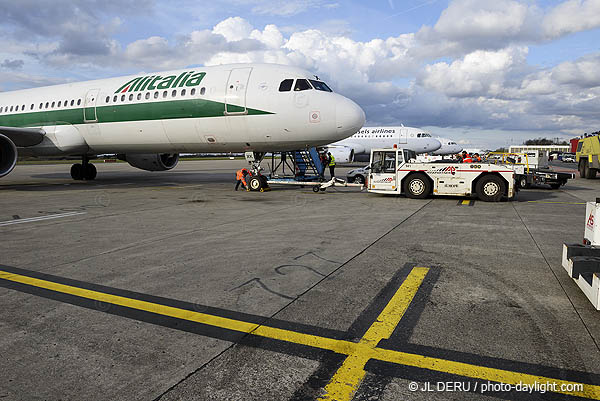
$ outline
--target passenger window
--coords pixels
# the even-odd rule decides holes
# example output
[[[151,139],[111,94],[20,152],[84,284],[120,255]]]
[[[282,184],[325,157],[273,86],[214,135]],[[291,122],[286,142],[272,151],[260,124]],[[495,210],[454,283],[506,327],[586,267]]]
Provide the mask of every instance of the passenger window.
[[[57,105],[57,107],[61,107],[61,101],[59,101]]]
[[[282,92],[290,91],[292,87],[293,83],[293,79],[286,79],[281,82],[279,87],[279,91]]]
[[[150,99],[150,92],[147,92],[145,96],[146,101],[147,100]]]
[[[204,87],[202,87],[200,91],[200,95],[204,95],[206,91],[206,88]]]
[[[172,97],[176,97],[177,93],[177,90],[173,90],[171,95]]]
[[[298,79],[294,87],[294,91],[301,91],[308,90],[312,89],[312,88],[306,79]]]
[[[138,101],[141,100],[142,96],[142,94],[140,93],[137,95],[137,99]]]
[[[158,99],[159,95],[159,93],[158,92],[154,92],[154,99]]]
[[[26,110],[25,109],[25,105],[22,105],[21,110],[22,111]]]
[[[11,106],[10,108],[10,112],[14,111],[13,110],[13,107],[15,106]]]
[[[183,89],[181,91],[181,96],[185,96],[186,95],[186,91],[187,90]]]
[[[168,92],[166,91],[164,91],[163,94],[163,98],[166,98],[168,96]]]
[[[124,95],[122,95],[121,98],[121,102],[125,101],[126,96]]]
[[[74,100],[71,100],[71,101],[70,105],[73,106],[74,104]]]
[[[194,87],[192,90],[191,88],[190,95],[193,96],[194,96],[196,92],[196,90]]]
[[[79,99],[78,98],[77,103],[78,106],[81,105],[81,99]]]
[[[118,97],[116,94],[113,98],[113,102],[117,102],[118,98]]]
[[[107,96],[105,102],[106,103],[108,104],[110,101],[110,96]]]
[[[40,103],[39,108],[40,110],[43,109],[43,103]]]
[[[131,93],[129,96],[129,101],[132,101],[134,97],[133,93],[132,95]]]
[[[317,90],[329,92],[333,92],[332,91],[324,82],[320,81],[313,80],[309,80],[313,87]]]
[[[55,106],[55,102],[53,101],[51,105],[51,108],[54,108]]]

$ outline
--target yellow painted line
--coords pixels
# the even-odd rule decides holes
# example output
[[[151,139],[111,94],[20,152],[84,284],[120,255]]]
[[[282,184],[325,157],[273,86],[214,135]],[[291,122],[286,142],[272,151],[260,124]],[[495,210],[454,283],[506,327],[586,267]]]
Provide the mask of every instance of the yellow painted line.
[[[464,205],[468,205],[470,204],[470,200],[463,200],[461,204]]]
[[[424,267],[415,267],[397,291],[373,324],[369,328],[358,343],[367,347],[356,348],[357,352],[346,359],[325,388],[325,394],[318,400],[329,401],[350,401],[358,389],[365,375],[364,366],[372,357],[371,350],[375,349],[381,340],[389,338],[405,313],[422,283],[429,269]]]
[[[529,203],[538,203],[557,204],[565,204],[580,205],[584,205],[587,203],[583,202],[567,202],[549,201],[526,201]]]
[[[368,359],[374,359],[395,364],[409,366],[471,378],[512,384],[557,383],[557,389],[553,392],[600,400],[600,385],[583,384],[584,391],[560,391],[560,384],[580,384],[575,382],[505,370],[397,351],[377,348],[375,341],[378,336],[389,336],[393,332],[392,321],[399,321],[414,296],[410,296],[410,291],[418,289],[422,280],[419,275],[424,276],[424,268],[415,268],[413,276],[406,280],[376,321],[358,343],[302,333],[289,330],[260,325],[253,323],[163,305],[95,291],[12,273],[0,270],[0,279],[11,281],[80,297],[181,319],[239,332],[311,347],[334,352],[348,357],[342,366],[353,369],[354,373],[350,378],[358,377]],[[361,366],[359,371],[355,365]]]

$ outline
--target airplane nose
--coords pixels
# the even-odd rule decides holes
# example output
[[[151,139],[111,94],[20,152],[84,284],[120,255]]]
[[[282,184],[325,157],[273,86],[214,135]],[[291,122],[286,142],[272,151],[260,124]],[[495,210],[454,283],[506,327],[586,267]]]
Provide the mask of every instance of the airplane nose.
[[[437,150],[441,148],[442,146],[441,142],[435,139],[430,139],[428,144],[429,148],[429,151],[427,152],[432,152]]]
[[[359,131],[363,126],[366,119],[365,114],[361,107],[359,106],[353,101],[347,98],[340,96],[336,102],[336,125],[337,131],[341,138],[345,138]]]

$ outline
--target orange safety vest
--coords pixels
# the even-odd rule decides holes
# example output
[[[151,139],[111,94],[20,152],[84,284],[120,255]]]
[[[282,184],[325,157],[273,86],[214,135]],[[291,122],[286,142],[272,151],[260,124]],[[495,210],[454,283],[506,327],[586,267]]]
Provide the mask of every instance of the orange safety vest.
[[[469,156],[465,156],[467,157],[464,157],[462,162],[465,163],[472,163],[473,161],[471,157]]]
[[[239,180],[243,180],[244,176],[243,177],[243,172],[242,170],[238,170],[236,173],[236,179]]]

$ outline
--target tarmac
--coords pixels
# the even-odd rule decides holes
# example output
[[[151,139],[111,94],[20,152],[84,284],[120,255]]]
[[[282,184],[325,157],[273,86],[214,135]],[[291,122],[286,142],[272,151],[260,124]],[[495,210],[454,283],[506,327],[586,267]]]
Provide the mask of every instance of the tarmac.
[[[455,197],[419,200],[371,194],[348,187],[315,193],[309,188],[274,187],[269,193],[234,191],[234,173],[245,161],[182,161],[172,172],[147,172],[119,163],[99,164],[97,180],[76,182],[69,177],[69,165],[19,166],[0,182],[0,400],[371,400],[600,399],[600,316],[561,266],[562,244],[582,242],[586,201],[594,201],[600,190],[600,180],[576,179],[558,190],[540,188],[521,190],[514,201],[487,203]],[[555,167],[568,170],[573,166],[555,162]]]

